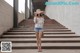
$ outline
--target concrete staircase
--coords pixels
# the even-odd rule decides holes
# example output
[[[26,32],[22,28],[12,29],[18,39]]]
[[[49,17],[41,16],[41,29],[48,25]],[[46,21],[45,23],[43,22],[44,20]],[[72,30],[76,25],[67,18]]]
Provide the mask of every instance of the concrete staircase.
[[[76,35],[76,34],[67,28],[56,21],[55,20],[47,19],[45,20],[44,31],[44,37],[42,37],[42,48],[45,49],[80,49],[80,36]],[[25,20],[20,23],[18,28],[14,28],[3,34],[2,39],[1,37],[0,41],[12,41],[13,45],[12,44],[14,50],[15,49],[37,49],[36,38],[36,36],[34,30],[33,31],[34,26],[33,19],[27,19],[29,20]]]

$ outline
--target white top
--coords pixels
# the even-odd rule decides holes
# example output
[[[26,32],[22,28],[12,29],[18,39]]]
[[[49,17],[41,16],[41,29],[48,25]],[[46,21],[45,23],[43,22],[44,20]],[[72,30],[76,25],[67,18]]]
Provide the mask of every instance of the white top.
[[[43,28],[44,22],[44,18],[42,17],[38,18],[34,17],[35,28]]]

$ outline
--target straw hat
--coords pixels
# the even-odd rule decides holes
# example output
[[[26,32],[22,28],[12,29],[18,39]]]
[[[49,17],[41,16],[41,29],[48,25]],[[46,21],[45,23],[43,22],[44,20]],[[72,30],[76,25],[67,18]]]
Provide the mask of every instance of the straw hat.
[[[36,13],[41,13],[44,12],[40,10],[42,9],[38,9],[37,8]]]

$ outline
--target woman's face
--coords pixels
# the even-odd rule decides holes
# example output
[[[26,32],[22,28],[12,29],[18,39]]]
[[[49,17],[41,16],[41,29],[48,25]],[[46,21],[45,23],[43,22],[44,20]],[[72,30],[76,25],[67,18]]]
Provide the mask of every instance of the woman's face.
[[[36,16],[38,17],[42,17],[43,15],[41,14],[43,14],[41,10],[39,9],[37,9],[36,12]]]
[[[41,13],[36,15],[38,17],[42,17],[44,15]]]
[[[35,16],[40,17],[40,15],[38,14]]]

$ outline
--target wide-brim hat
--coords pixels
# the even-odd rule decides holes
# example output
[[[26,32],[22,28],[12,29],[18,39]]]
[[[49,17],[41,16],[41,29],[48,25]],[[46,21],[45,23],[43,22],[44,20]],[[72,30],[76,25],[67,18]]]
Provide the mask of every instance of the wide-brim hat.
[[[38,9],[37,8],[36,13],[39,13],[44,12],[40,10],[42,9]]]

